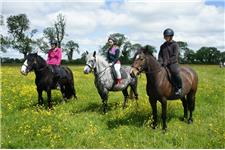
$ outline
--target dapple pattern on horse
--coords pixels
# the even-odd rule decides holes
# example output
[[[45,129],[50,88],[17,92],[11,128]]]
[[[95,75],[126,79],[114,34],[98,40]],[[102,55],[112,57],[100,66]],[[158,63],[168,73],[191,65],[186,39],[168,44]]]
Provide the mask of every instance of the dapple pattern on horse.
[[[135,76],[134,78],[130,76],[130,67],[122,67],[123,73],[126,73],[126,76],[123,76],[126,78],[123,78],[121,86],[115,88],[114,86],[115,84],[114,77],[112,73],[112,69],[108,62],[105,59],[105,58],[99,55],[96,55],[96,52],[92,53],[94,54],[88,54],[87,52],[86,61],[86,65],[84,68],[84,73],[87,74],[94,70],[95,80],[95,85],[102,100],[103,106],[103,112],[105,112],[107,111],[107,107],[108,95],[109,91],[122,91],[124,97],[124,101],[123,108],[127,107],[126,106],[126,103],[129,95],[127,90],[130,85],[131,89],[131,92],[133,92],[137,101],[138,97],[137,88],[137,79]]]

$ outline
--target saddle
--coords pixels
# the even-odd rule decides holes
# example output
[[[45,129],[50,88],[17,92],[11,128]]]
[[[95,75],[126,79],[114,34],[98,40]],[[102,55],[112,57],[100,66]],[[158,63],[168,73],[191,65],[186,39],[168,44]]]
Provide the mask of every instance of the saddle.
[[[169,67],[165,67],[166,72],[169,83],[170,82],[174,88],[178,87],[176,86],[176,82],[174,78],[175,77],[171,75],[173,74],[171,74],[169,69],[167,68]]]
[[[64,68],[60,66],[58,69],[58,71],[57,73],[51,65],[50,67],[52,72],[57,79],[58,77],[58,81],[59,79],[63,79],[67,77],[67,73],[66,73],[65,69],[62,69]]]
[[[122,79],[126,79],[127,78],[127,74],[125,68],[121,67],[120,69],[121,77]],[[111,67],[112,69],[111,70],[113,77],[114,81],[116,78],[116,72],[114,68],[115,67]]]

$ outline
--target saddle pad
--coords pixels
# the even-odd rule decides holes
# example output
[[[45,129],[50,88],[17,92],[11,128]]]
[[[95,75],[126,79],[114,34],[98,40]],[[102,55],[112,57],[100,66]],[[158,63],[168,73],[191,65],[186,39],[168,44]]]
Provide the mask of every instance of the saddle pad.
[[[128,77],[126,71],[126,69],[122,67],[121,66],[120,71],[122,79],[126,79]],[[112,67],[112,73],[114,78],[116,78],[116,72]]]

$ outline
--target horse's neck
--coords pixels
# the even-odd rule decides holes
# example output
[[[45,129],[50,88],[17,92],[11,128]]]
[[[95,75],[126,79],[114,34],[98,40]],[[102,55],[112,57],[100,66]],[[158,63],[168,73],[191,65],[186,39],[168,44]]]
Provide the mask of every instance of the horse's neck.
[[[37,58],[37,67],[34,69],[35,71],[36,76],[42,72],[42,73],[45,72],[43,73],[47,72],[44,70],[46,70],[48,65],[44,59],[39,56]]]
[[[103,69],[106,69],[109,65],[109,63],[105,60],[102,58],[97,58],[96,61],[96,72],[99,73],[103,71],[105,70]]]
[[[42,58],[43,57],[38,56],[37,61],[39,69],[46,67],[47,65],[46,61]]]
[[[156,78],[163,70],[160,64],[159,63],[153,56],[149,55],[148,54],[146,63],[147,67],[147,71],[146,71],[148,75],[149,73],[152,77]]]

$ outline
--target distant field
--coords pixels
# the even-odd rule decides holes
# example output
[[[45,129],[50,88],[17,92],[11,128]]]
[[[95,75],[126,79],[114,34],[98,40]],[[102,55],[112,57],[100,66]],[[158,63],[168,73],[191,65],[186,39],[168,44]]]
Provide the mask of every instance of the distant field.
[[[121,92],[114,93],[110,93],[109,100],[109,112],[103,116],[100,98],[94,85],[94,78],[93,74],[83,75],[83,66],[70,66],[73,72],[75,79],[75,85],[77,92],[78,100],[73,99],[66,103],[60,103],[62,97],[60,91],[53,91],[52,95],[54,110],[49,111],[46,107],[37,107],[37,98],[36,87],[34,83],[35,75],[32,73],[25,77],[20,74],[20,66],[1,66],[1,148],[225,148],[225,68],[222,69],[217,66],[203,65],[194,65],[191,67],[196,70],[199,76],[199,84],[197,94],[195,111],[193,115],[194,123],[189,125],[179,120],[183,113],[183,109],[181,101],[168,101],[167,121],[168,129],[164,135],[161,129],[161,118],[158,128],[154,130],[150,127],[151,117],[151,110],[145,90],[146,81],[144,73],[139,79],[138,88],[139,95],[138,108],[134,100],[129,100],[128,106],[124,111],[122,108],[123,97]],[[158,116],[161,117],[161,106],[158,102]],[[47,102],[46,95],[44,92],[45,103]]]

